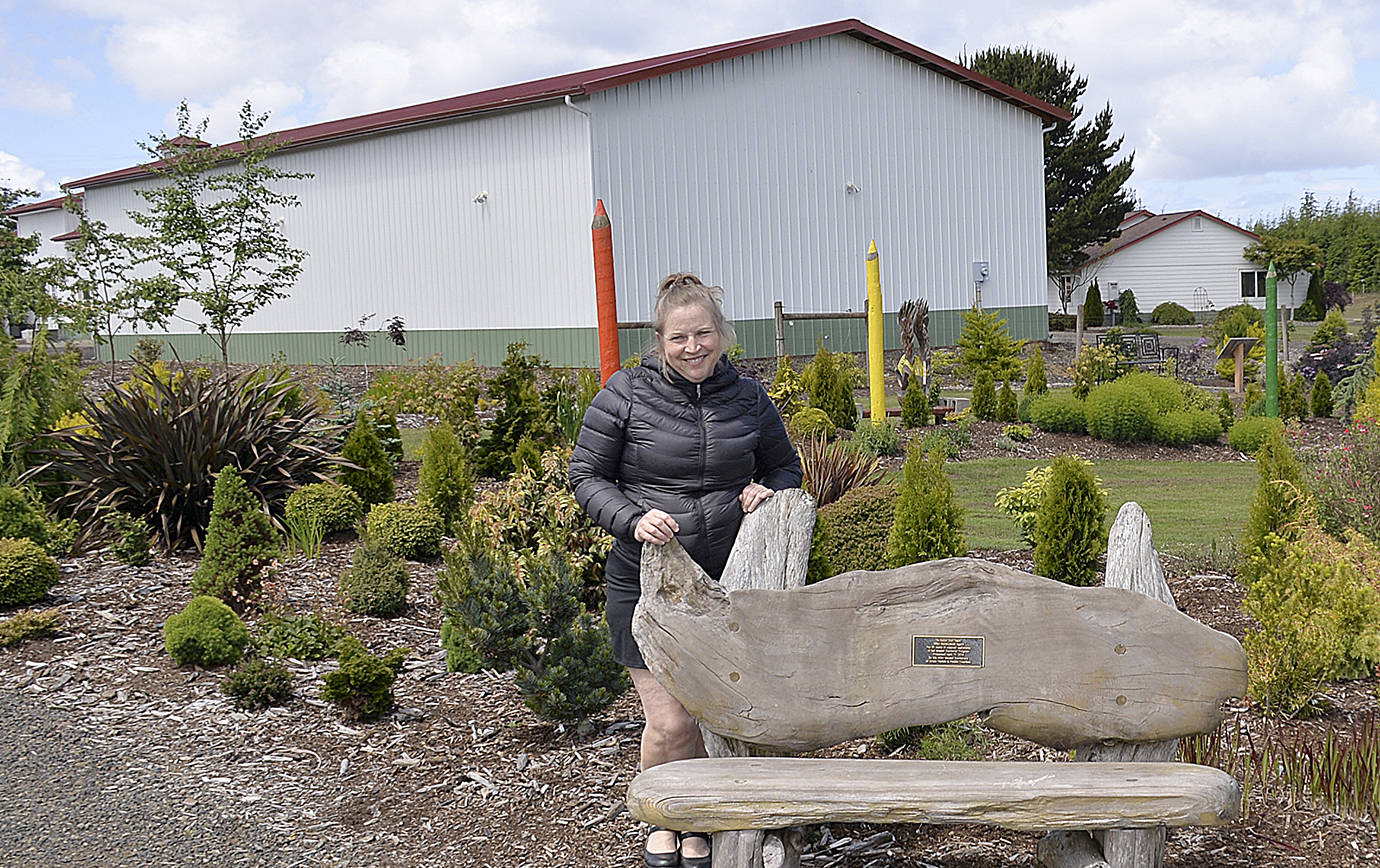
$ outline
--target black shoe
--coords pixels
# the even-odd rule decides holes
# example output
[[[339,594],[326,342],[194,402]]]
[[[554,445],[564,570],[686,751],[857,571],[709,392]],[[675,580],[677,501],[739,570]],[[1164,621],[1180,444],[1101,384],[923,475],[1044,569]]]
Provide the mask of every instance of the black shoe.
[[[712,851],[701,857],[688,857],[682,854],[680,862],[681,868],[711,868],[712,860]],[[700,832],[682,832],[679,836],[683,848],[683,842],[687,839],[693,838],[705,841],[706,847],[712,847],[712,838],[708,833]]]
[[[644,843],[643,861],[646,868],[679,868],[681,861],[678,838],[676,848],[672,851],[655,853],[647,850]],[[653,826],[649,828],[649,841],[651,833],[662,831],[671,831],[661,827]],[[707,861],[701,868],[709,868]]]

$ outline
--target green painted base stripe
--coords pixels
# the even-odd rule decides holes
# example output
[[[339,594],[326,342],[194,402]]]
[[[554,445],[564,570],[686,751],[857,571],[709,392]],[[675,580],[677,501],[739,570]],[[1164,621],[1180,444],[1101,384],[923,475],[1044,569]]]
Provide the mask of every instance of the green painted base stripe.
[[[525,340],[529,351],[556,366],[598,366],[598,340],[595,328],[537,328],[529,329],[459,330],[409,330],[406,348],[396,348],[382,335],[375,335],[366,349],[340,344],[338,332],[250,333],[231,336],[230,361],[239,364],[264,364],[283,357],[288,364],[362,364],[399,365],[439,354],[448,364],[474,357],[482,365],[495,366],[503,362],[508,344]],[[791,355],[811,355],[820,343],[834,351],[863,352],[867,346],[867,325],[864,319],[786,322],[786,352]],[[738,340],[750,358],[770,358],[776,354],[774,321],[770,318],[735,322]],[[219,353],[210,338],[197,334],[157,335],[165,343],[164,358],[177,357],[184,361],[219,362]],[[1037,307],[998,309],[1014,339],[1048,340],[1047,310]],[[932,346],[954,346],[962,327],[962,311],[931,311],[930,336]],[[620,329],[620,350],[624,358],[644,351],[653,334],[649,329]],[[888,313],[884,320],[885,348],[898,349],[900,345],[895,313]],[[116,336],[114,346],[116,358],[128,358],[138,338],[131,336]],[[107,348],[101,347],[100,356],[108,360]]]

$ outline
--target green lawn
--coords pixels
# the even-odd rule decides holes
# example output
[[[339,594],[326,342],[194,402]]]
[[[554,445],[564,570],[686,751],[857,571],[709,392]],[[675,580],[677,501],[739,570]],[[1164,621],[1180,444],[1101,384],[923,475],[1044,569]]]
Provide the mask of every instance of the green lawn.
[[[1255,464],[1246,462],[1136,461],[1095,461],[1094,470],[1108,493],[1108,527],[1123,503],[1133,500],[1140,504],[1151,520],[1157,549],[1166,552],[1201,552],[1218,539],[1238,537],[1247,517],[1256,479]],[[950,464],[949,471],[957,495],[967,511],[966,530],[969,548],[1008,550],[1024,547],[1013,522],[993,504],[999,489],[1022,483],[1027,470],[1044,462],[1019,459],[984,459]]]

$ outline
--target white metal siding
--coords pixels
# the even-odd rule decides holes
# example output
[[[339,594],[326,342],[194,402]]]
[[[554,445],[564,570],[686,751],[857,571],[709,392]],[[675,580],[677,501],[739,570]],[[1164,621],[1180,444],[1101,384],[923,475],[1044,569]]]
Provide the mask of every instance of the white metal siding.
[[[790,311],[861,310],[865,297],[864,258],[870,240],[875,238],[881,255],[884,309],[894,311],[903,298],[927,296],[933,309],[964,309],[972,303],[972,262],[990,260],[992,273],[982,293],[985,307],[1043,305],[1045,264],[1042,137],[1038,117],[851,37],[840,34],[607,90],[590,98],[595,195],[604,197],[614,224],[620,320],[647,319],[655,285],[668,271],[691,270],[727,289],[729,315],[739,319],[769,318],[776,298]]]
[[[1240,294],[1240,272],[1262,270],[1242,256],[1244,248],[1253,241],[1250,237],[1209,219],[1202,219],[1202,231],[1194,231],[1190,218],[1126,247],[1088,268],[1094,271],[1103,301],[1115,299],[1117,293],[1129,289],[1135,294],[1138,309],[1146,320],[1158,303],[1173,301],[1192,311],[1215,310],[1244,302],[1263,308],[1264,298],[1243,299]],[[1306,297],[1308,277],[1303,274],[1296,283],[1293,302],[1289,302],[1289,285],[1281,280],[1279,286],[1280,307],[1298,307]],[[1050,310],[1058,310],[1058,294],[1050,294]],[[1071,312],[1082,300],[1081,293],[1070,306]],[[1203,298],[1210,302],[1211,308],[1205,308]]]
[[[57,208],[16,215],[17,227],[17,234],[22,237],[37,234],[39,238],[39,245],[36,253],[36,257],[66,257],[68,253],[65,242],[54,242],[49,239],[77,229],[78,218],[62,208]]]
[[[282,182],[279,189],[297,194],[303,206],[285,213],[284,229],[292,244],[310,253],[290,298],[275,302],[250,318],[241,333],[337,332],[367,313],[403,317],[410,329],[465,329],[591,327],[595,324],[592,252],[589,230],[592,213],[588,118],[560,102],[549,103],[279,153],[272,162],[285,170],[313,172],[312,180]],[[134,229],[124,212],[148,207],[133,191],[143,181],[91,188],[86,194],[88,213],[118,229]],[[172,333],[193,331],[186,323],[173,322]],[[488,194],[483,205],[473,201],[479,193]]]

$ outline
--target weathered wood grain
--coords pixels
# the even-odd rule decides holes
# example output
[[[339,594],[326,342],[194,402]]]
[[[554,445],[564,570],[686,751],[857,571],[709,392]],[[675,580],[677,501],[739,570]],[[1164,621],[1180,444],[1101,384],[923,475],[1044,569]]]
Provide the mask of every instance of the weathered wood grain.
[[[1154,546],[1151,522],[1138,503],[1128,502],[1121,507],[1109,534],[1105,583],[1107,587],[1126,589],[1156,600],[1171,608],[1177,608]],[[1098,831],[1095,837],[1110,868],[1158,868],[1162,865],[1166,835],[1164,826],[1152,829]],[[1117,742],[1089,745],[1077,752],[1078,759],[1092,762],[1173,762],[1177,755],[1179,742],[1177,738],[1162,741],[1131,744]]]
[[[1111,868],[1104,858],[1100,846],[1087,831],[1062,830],[1049,833],[1041,839],[1037,847],[1037,860],[1047,868]]]
[[[957,558],[872,573],[850,573],[800,589],[727,591],[711,581],[675,542],[644,555],[642,597],[632,628],[649,666],[664,686],[706,727],[725,736],[793,751],[805,751],[910,725],[935,724],[986,711],[989,726],[1059,748],[1106,740],[1157,741],[1214,729],[1220,720],[1220,702],[1245,692],[1245,656],[1237,641],[1142,595],[1119,589],[1075,588],[984,561]],[[983,637],[984,668],[912,666],[914,636]]]
[[[981,823],[1019,830],[1145,828],[1166,825],[1222,825],[1236,818],[1239,805],[1237,782],[1220,770],[1189,764],[892,761],[782,757],[687,760],[661,765],[640,774],[630,786],[627,802],[631,815],[657,825],[710,832],[731,829],[770,829],[819,822],[923,823],[932,824]]]
[[[780,590],[804,586],[815,514],[815,500],[801,488],[778,492],[745,517],[720,581],[726,591],[753,589]],[[802,849],[800,831],[791,829],[763,830],[716,831],[713,842],[715,868],[798,868]],[[734,739],[724,738],[705,728],[704,739],[709,757],[742,757],[768,755],[771,750]],[[655,546],[644,546],[644,557],[656,558]]]

